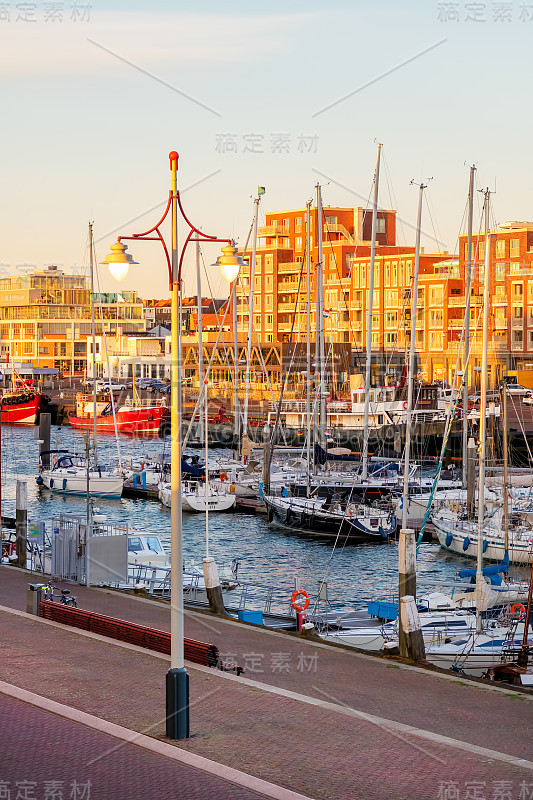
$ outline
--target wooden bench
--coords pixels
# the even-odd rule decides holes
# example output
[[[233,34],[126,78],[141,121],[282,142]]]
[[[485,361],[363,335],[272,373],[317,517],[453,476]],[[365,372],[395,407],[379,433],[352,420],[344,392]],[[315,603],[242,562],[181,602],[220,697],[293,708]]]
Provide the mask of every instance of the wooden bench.
[[[171,644],[171,638],[170,633],[89,611],[62,605],[52,601],[42,601],[39,606],[39,615],[45,619],[61,623],[97,634],[122,641],[165,654],[170,656]],[[244,671],[243,667],[233,664],[226,664],[221,661],[218,646],[190,639],[184,637],[184,655],[185,659],[204,666],[213,667],[226,671],[232,671],[239,675]]]

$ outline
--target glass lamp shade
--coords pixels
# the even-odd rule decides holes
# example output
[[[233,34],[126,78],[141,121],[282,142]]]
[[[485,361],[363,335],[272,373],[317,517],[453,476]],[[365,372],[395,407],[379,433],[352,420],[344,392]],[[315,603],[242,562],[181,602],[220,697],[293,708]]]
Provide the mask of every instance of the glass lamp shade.
[[[127,247],[118,239],[111,247],[111,251],[100,264],[108,265],[112,276],[118,281],[122,280],[126,277],[130,265],[137,264],[133,259],[131,254],[126,253]]]
[[[109,269],[111,274],[115,280],[120,281],[124,279],[127,275],[129,270],[129,263],[126,262],[122,263],[115,263],[111,262],[109,265]]]
[[[240,268],[243,263],[243,259],[239,256],[236,255],[237,251],[237,247],[232,244],[228,244],[226,247],[222,248],[223,255],[219,256],[216,262],[211,266],[216,266],[220,267],[222,277],[229,283],[233,282],[238,276]]]

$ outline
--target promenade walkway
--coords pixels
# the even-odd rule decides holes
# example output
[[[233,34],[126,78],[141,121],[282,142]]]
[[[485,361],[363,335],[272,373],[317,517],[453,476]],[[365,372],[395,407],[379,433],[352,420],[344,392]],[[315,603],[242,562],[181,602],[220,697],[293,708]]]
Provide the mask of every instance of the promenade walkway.
[[[200,756],[272,784],[274,789],[260,789],[267,797],[285,789],[311,798],[365,800],[388,798],[412,800],[533,800],[533,750],[530,733],[533,716],[533,698],[524,694],[483,686],[451,676],[388,662],[358,653],[187,611],[185,635],[215,644],[226,659],[232,657],[247,668],[243,678],[191,665],[191,739],[170,745],[164,737],[164,683],[168,657],[27,616],[24,612],[29,575],[9,567],[0,567],[0,681],[147,737],[184,753]],[[164,604],[100,590],[75,587],[79,606],[168,631],[170,610]],[[94,798],[120,796],[97,787],[96,762],[80,772],[80,780],[94,780]],[[16,740],[0,726],[0,753],[18,752]],[[122,750],[105,755],[108,770],[122,772]],[[249,796],[234,793],[233,785],[249,792],[258,788],[232,783],[227,798]],[[167,790],[161,797],[196,797],[186,793],[172,794]],[[160,797],[154,783],[153,793],[144,792],[142,797]],[[203,797],[219,797],[208,792]]]

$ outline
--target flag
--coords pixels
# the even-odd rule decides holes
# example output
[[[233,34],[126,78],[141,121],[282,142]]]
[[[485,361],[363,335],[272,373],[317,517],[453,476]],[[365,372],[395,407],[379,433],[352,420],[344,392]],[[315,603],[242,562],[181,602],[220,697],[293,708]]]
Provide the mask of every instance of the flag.
[[[264,195],[266,191],[265,187],[261,186],[258,186],[258,196],[260,196]]]
[[[328,309],[324,308],[323,311],[323,316],[326,320],[329,316],[329,312],[330,313]]]
[[[126,302],[122,295],[119,292],[117,295],[117,303],[124,302]]]

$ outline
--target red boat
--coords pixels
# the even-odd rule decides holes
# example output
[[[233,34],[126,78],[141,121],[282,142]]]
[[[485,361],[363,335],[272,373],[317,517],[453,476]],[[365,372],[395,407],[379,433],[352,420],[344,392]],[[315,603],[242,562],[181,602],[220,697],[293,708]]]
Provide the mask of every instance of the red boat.
[[[28,389],[18,391],[14,391],[3,396],[0,401],[0,419],[2,423],[25,425],[32,425],[36,424],[38,415],[43,401],[43,395]]]
[[[115,406],[116,429],[118,433],[141,436],[159,435],[160,427],[168,417],[169,411],[163,401],[150,401],[132,400],[123,405]],[[94,404],[93,399],[90,395],[77,394],[76,414],[68,414],[70,425],[78,429],[94,429]],[[97,432],[115,433],[115,424],[110,401],[97,401],[96,408],[96,426]]]

